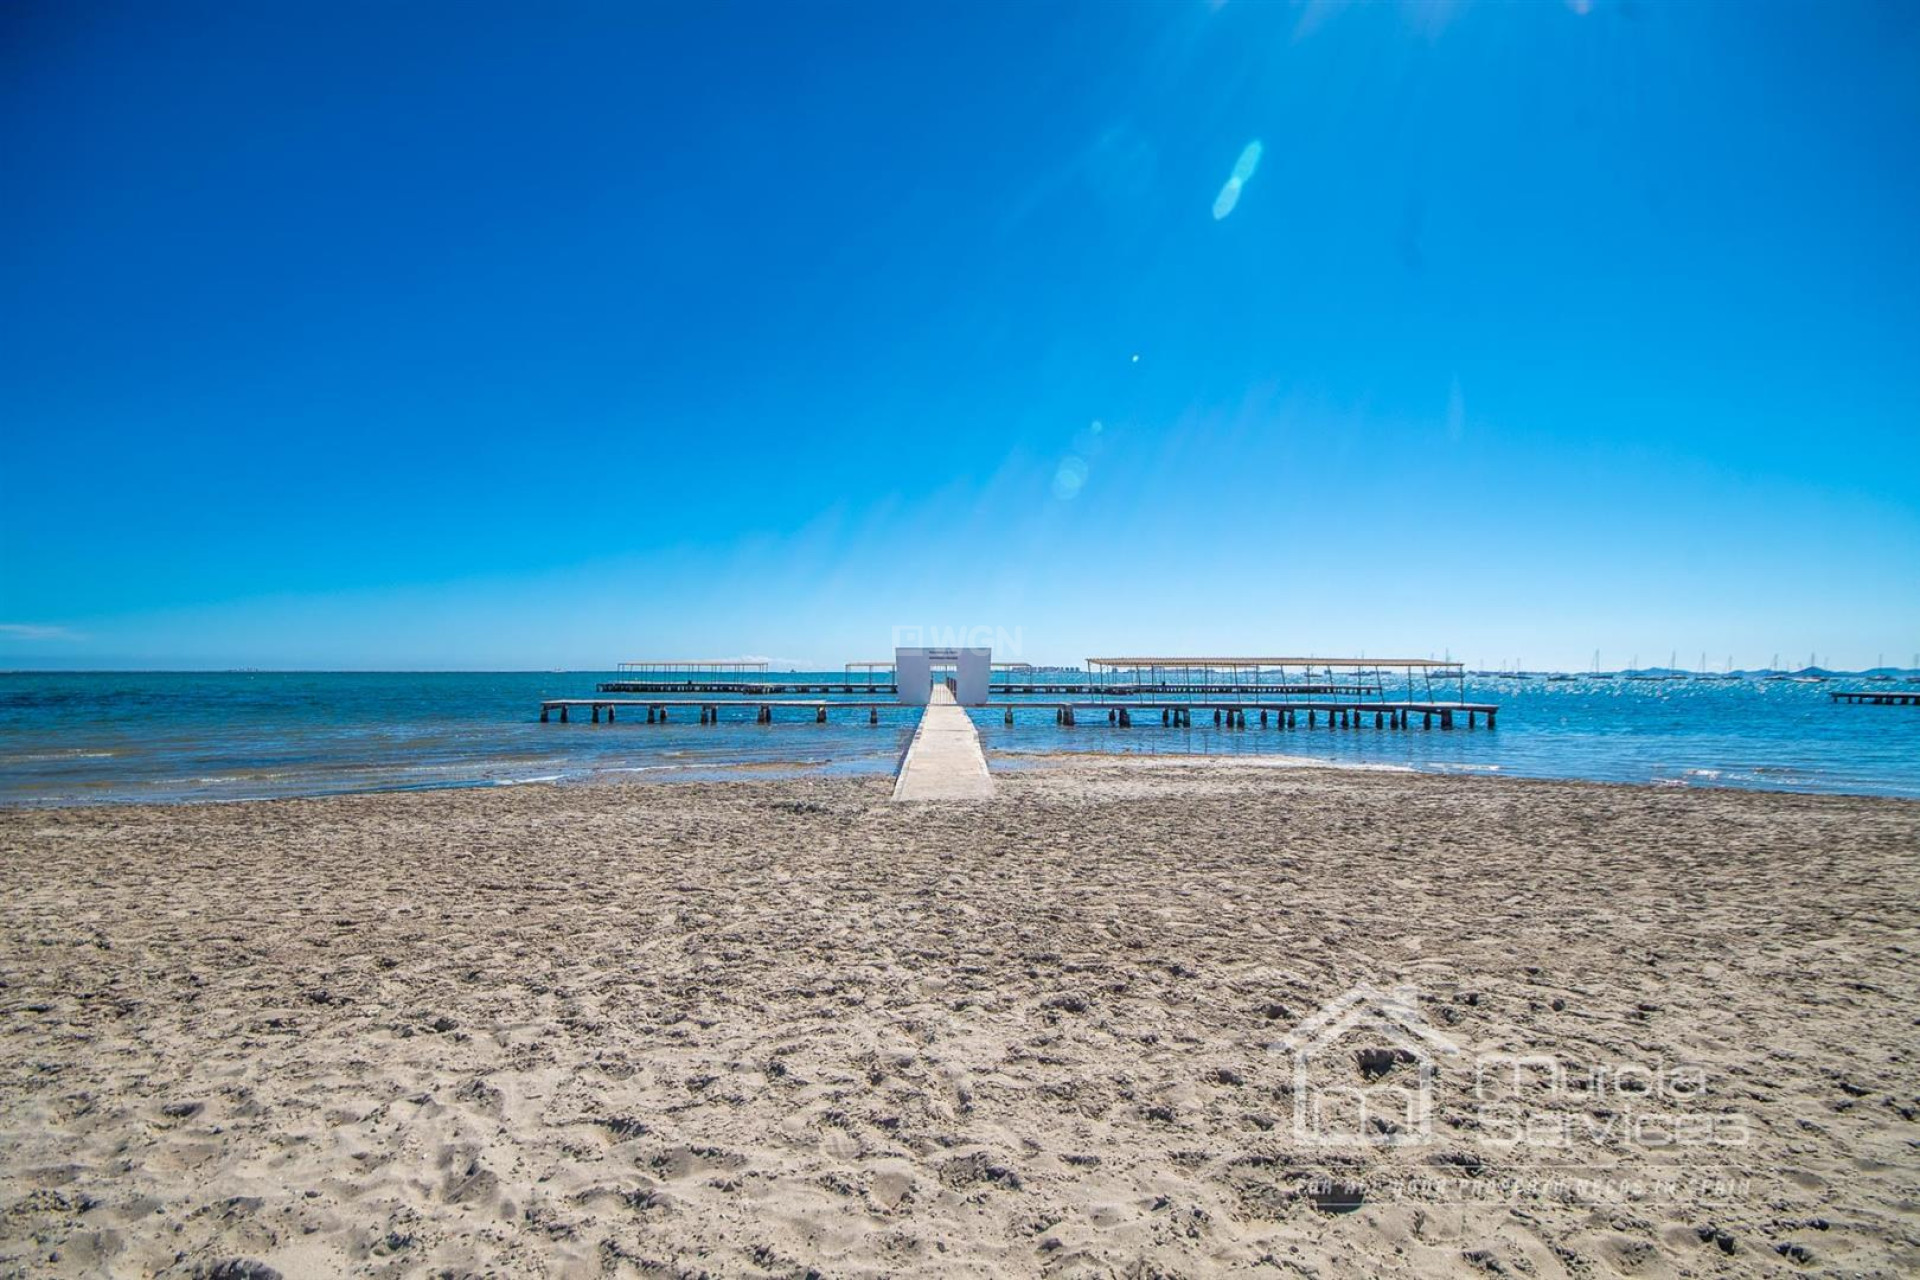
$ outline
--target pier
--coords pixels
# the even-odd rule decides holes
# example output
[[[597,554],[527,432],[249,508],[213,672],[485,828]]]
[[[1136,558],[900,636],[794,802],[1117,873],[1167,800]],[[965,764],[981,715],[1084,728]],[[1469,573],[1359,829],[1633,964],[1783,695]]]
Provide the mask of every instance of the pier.
[[[1837,704],[1889,706],[1920,706],[1920,691],[1874,690],[1855,690],[1851,691],[1830,691],[1830,699]]]
[[[1039,672],[1022,663],[994,663],[976,712],[990,706],[1010,728],[1027,715],[1050,714],[1059,727],[1103,724],[1117,730],[1153,727],[1192,729],[1195,715],[1219,730],[1413,730],[1496,728],[1499,705],[1465,700],[1465,666],[1452,660],[1282,657],[1148,657],[1089,657],[1084,673]],[[719,724],[725,712],[768,726],[790,716],[824,725],[837,710],[878,726],[882,709],[916,705],[920,699],[902,694],[899,660],[848,662],[840,678],[769,678],[764,661],[621,662],[621,679],[598,683],[595,697],[546,699],[540,705],[540,721],[630,722]],[[1834,692],[1835,701],[1920,705],[1920,694],[1885,691]],[[928,707],[945,707],[938,721],[971,721],[953,697],[953,680],[934,685]]]
[[[935,686],[900,768],[892,798],[896,801],[930,801],[992,798],[993,785],[973,722],[945,686]]]
[[[827,723],[827,709],[867,710],[870,723],[877,723],[879,709],[899,709],[901,705],[897,700],[783,699],[730,698],[725,700],[642,698],[594,698],[547,699],[541,702],[540,721],[567,723],[578,713],[587,711],[591,723],[600,723],[603,715],[607,723],[615,723],[623,711],[632,720],[644,711],[646,723],[669,723],[697,710],[699,724],[718,724],[721,710],[754,711],[756,723],[774,724],[774,709],[804,709],[813,713],[813,723]]]
[[[1103,723],[1116,728],[1150,727],[1158,711],[1160,727],[1192,728],[1194,712],[1218,728],[1355,729],[1408,730],[1417,716],[1422,729],[1454,730],[1463,716],[1465,728],[1494,727],[1498,704],[1439,701],[1284,700],[1280,701],[1130,699],[1126,704],[1085,699],[999,701],[989,704],[1011,728],[1029,714],[1051,713],[1055,724],[1068,727]],[[591,723],[644,720],[647,724],[685,722],[690,715],[700,724],[719,724],[722,712],[751,712],[754,723],[775,724],[777,711],[804,711],[801,721],[828,724],[830,711],[866,712],[868,724],[879,724],[879,711],[903,709],[897,700],[719,698],[549,698],[540,704],[540,722],[570,723],[584,716]],[[935,696],[947,691],[936,686]]]

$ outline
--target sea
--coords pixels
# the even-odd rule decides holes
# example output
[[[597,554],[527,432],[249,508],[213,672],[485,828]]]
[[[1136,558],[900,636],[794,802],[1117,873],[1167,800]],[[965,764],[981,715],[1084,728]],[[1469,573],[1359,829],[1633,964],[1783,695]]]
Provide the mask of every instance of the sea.
[[[884,774],[895,770],[918,718],[915,708],[886,708],[872,725],[865,711],[838,711],[820,726],[808,710],[789,708],[771,725],[755,724],[750,699],[707,726],[688,708],[664,726],[632,714],[614,723],[540,723],[542,699],[589,696],[611,672],[465,673],[0,673],[0,806],[237,800],[423,789],[786,775]],[[1920,798],[1920,707],[1841,705],[1828,696],[1837,689],[1920,690],[1911,679],[1625,678],[1468,677],[1465,698],[1500,705],[1497,728],[1395,731],[1306,729],[1227,729],[1196,713],[1192,729],[1163,728],[1150,712],[1124,730],[1083,712],[1076,727],[1059,727],[1045,708],[1026,709],[1009,728],[998,705],[972,712],[995,768],[1023,768],[1050,754],[1237,756],[1277,754],[1342,765],[1382,766],[1424,772]],[[791,679],[843,680],[841,673],[802,673]]]

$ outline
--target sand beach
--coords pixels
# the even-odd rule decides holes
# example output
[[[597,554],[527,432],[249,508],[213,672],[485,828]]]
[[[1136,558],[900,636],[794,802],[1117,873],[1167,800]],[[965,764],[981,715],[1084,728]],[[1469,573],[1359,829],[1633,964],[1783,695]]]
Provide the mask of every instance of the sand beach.
[[[517,788],[203,805],[0,812],[0,1273],[23,1275],[1746,1275],[1909,1275],[1920,1267],[1919,804],[1906,801],[1097,759],[999,773],[993,800],[898,805],[885,778]],[[1431,1080],[1430,1136],[1398,1145],[1341,1145],[1298,1123],[1303,1087],[1285,1037],[1355,992],[1402,992],[1420,1032],[1450,1047]],[[1570,1080],[1528,1099],[1529,1113],[1568,1121],[1559,1146],[1491,1117],[1464,1061],[1489,1053],[1556,1057]],[[1355,1085],[1418,1083],[1414,1054],[1370,1060],[1335,1046],[1312,1070],[1348,1069]]]

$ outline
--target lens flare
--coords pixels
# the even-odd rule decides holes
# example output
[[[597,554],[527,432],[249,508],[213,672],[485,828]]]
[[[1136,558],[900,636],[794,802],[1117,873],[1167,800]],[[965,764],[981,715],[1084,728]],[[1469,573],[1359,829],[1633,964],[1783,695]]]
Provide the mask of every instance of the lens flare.
[[[1248,144],[1240,154],[1229,177],[1221,189],[1213,205],[1213,216],[1215,220],[1222,220],[1232,212],[1238,203],[1242,190],[1257,170],[1262,154],[1262,143],[1256,139]]]

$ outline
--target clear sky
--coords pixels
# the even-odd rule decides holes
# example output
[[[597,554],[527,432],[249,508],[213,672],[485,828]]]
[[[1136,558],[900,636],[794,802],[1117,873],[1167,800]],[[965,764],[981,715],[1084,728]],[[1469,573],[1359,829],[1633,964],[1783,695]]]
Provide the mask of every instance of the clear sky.
[[[1001,654],[1048,662],[1116,652],[1437,654],[1529,666],[1711,661],[1905,665],[1920,637],[1920,7],[1839,3],[1209,4],[89,4],[12,2],[0,21],[0,666],[603,667],[620,658],[753,655],[809,666],[885,655],[897,628],[999,634]]]

